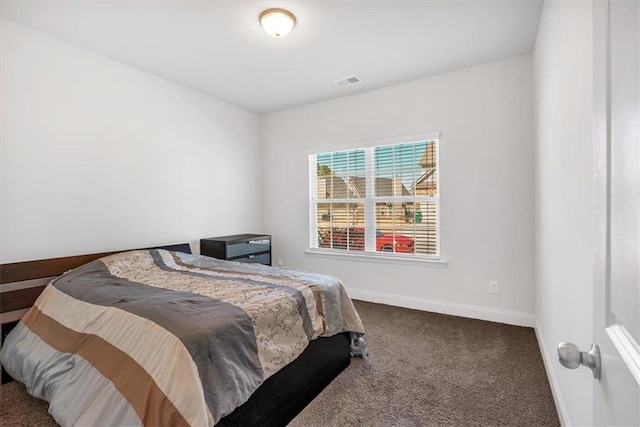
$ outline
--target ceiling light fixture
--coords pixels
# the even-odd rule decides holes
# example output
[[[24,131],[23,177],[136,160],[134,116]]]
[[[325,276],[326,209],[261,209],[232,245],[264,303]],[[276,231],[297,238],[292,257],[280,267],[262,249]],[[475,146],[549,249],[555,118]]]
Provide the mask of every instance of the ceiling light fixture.
[[[295,25],[296,21],[295,16],[287,10],[275,8],[264,10],[259,16],[259,20],[266,33],[274,37],[279,38],[284,37],[289,34]]]

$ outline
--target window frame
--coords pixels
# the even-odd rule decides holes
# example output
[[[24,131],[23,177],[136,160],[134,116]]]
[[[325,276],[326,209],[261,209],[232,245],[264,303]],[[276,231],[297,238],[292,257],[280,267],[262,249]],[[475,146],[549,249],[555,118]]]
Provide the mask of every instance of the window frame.
[[[309,196],[309,236],[307,254],[329,258],[378,261],[383,260],[398,262],[403,264],[416,262],[430,264],[436,267],[445,268],[448,263],[442,259],[441,247],[440,188],[440,145],[442,141],[439,132],[429,132],[413,135],[385,138],[312,149],[307,151],[308,164]],[[437,140],[436,160],[437,168],[437,194],[433,196],[412,196],[376,197],[371,176],[375,179],[373,168],[375,147]],[[397,202],[424,202],[435,202],[436,224],[436,254],[427,254],[379,252],[375,251],[376,209],[376,203]],[[366,194],[374,195],[360,198],[318,199],[317,194],[317,160],[316,155],[324,153],[365,149],[365,160]],[[326,203],[362,203],[365,207],[365,248],[361,251],[332,248],[320,248],[318,240],[318,205]]]

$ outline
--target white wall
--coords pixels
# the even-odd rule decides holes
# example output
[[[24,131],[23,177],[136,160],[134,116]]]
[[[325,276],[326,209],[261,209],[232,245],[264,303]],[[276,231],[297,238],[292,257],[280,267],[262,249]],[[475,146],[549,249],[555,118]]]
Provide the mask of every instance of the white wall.
[[[593,338],[593,145],[592,8],[591,2],[568,2],[546,1],[543,8],[534,54],[534,81],[536,129],[535,202],[536,234],[535,257],[535,304],[538,335],[561,417],[566,424],[592,425],[592,378],[589,373],[565,369],[557,362],[556,347],[562,341],[572,341],[582,349],[589,349]]]
[[[264,180],[263,184],[265,229],[274,235],[274,260],[282,259],[286,266],[331,274],[341,278],[353,296],[407,306],[522,324],[532,324],[533,302],[533,132],[531,55],[527,55],[369,92],[267,115],[262,124]],[[441,131],[441,254],[449,263],[448,269],[438,269],[425,266],[326,259],[305,254],[308,244],[308,195],[307,150],[313,148],[330,149],[337,144],[429,132]],[[500,280],[502,293],[497,295],[488,293],[488,280]]]
[[[199,238],[228,233],[262,231],[260,190],[261,168],[259,138],[259,117],[249,112],[2,19],[1,24],[2,58],[0,100],[2,105],[0,262],[10,262],[186,241],[197,242]]]

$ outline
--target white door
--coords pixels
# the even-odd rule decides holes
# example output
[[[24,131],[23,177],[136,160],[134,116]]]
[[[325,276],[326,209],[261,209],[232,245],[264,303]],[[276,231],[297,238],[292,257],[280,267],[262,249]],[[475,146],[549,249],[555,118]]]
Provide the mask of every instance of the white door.
[[[595,331],[594,342],[599,345],[601,354],[601,379],[594,381],[594,420],[597,425],[621,425],[640,426],[640,180],[640,0],[595,0],[594,5],[594,98],[596,182],[595,189],[596,232],[594,297]]]

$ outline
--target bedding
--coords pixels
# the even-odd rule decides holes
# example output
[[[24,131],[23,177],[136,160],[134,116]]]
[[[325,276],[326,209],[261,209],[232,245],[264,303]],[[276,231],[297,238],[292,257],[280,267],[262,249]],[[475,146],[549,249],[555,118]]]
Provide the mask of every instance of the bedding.
[[[202,256],[164,250],[146,250],[121,253],[105,257],[68,272],[50,283],[20,323],[8,336],[0,353],[0,359],[10,375],[25,384],[29,393],[50,403],[50,412],[59,424],[110,425],[212,425],[246,401],[264,381],[299,356],[312,339],[351,331],[354,352],[362,352],[364,330],[360,318],[340,281],[329,276],[291,271],[262,265],[233,263]]]

